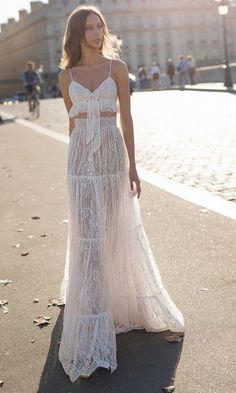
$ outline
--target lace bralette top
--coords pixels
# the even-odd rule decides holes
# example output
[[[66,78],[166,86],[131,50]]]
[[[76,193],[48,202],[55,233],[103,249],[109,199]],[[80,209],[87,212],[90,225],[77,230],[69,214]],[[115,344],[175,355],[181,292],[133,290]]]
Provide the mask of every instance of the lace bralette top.
[[[87,112],[87,127],[86,144],[93,142],[91,147],[93,152],[99,147],[101,142],[100,129],[100,112],[110,111],[111,112],[117,112],[117,88],[116,84],[114,80],[111,76],[111,72],[112,60],[110,60],[110,68],[109,75],[96,89],[92,91],[85,87],[79,83],[73,80],[71,69],[69,69],[71,80],[69,87],[69,95],[71,100],[73,104],[69,111],[69,117],[73,118],[77,117],[79,113],[83,112]]]

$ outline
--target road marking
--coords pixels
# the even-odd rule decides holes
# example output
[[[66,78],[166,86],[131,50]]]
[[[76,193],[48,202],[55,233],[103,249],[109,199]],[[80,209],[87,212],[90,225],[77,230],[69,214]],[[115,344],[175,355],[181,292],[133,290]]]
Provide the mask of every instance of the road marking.
[[[199,189],[195,187],[188,186],[184,184],[176,182],[160,175],[140,167],[136,167],[140,178],[150,184],[183,199],[187,201],[203,207],[218,213],[226,217],[236,220],[236,205],[234,202],[226,201],[221,196],[214,195],[207,191]]]
[[[67,136],[56,131],[51,130],[51,129],[40,126],[29,121],[24,119],[18,118],[15,121],[20,124],[27,127],[32,129],[37,132],[43,135],[45,135],[58,141],[68,144],[69,142],[69,136]]]
[[[236,205],[234,202],[226,201],[219,196],[213,195],[207,191],[198,189],[195,187],[188,186],[184,184],[176,182],[160,175],[152,172],[141,167],[137,167],[137,169],[140,179],[154,186],[185,200],[213,211],[231,219],[236,220]],[[35,124],[27,120],[20,118],[15,118],[1,111],[4,117],[12,120],[41,134],[67,144],[69,143],[69,137],[58,132]]]

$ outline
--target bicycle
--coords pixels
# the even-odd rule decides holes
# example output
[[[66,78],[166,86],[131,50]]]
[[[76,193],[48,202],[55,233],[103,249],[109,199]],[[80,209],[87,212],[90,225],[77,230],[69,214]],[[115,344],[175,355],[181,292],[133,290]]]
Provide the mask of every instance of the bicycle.
[[[38,85],[34,85],[32,94],[32,98],[31,103],[32,101],[32,113],[37,115],[35,116],[38,117],[39,117],[40,113],[40,86]]]

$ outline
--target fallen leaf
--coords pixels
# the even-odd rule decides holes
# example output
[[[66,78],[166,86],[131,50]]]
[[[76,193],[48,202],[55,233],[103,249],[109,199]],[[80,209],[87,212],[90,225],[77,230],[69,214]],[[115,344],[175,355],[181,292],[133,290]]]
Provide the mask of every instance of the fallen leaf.
[[[37,325],[38,326],[50,324],[49,319],[50,321],[51,317],[43,316],[44,315],[40,315],[36,318],[35,318],[33,322],[35,322]]]
[[[4,380],[0,380],[0,386],[3,386],[4,382]]]
[[[14,199],[11,201],[16,202],[20,201],[20,199]]]
[[[19,248],[20,246],[20,244],[18,243],[11,246],[14,247]]]
[[[23,221],[19,223],[19,225],[23,225],[27,223],[26,221]]]
[[[33,301],[33,303],[38,303],[39,301],[38,297],[37,299],[36,297]]]
[[[8,300],[4,299],[0,299],[0,305],[3,305],[8,304]]]
[[[204,291],[208,291],[210,289],[206,288],[202,288],[199,290]]]
[[[9,310],[8,307],[4,306],[7,304],[8,304],[8,300],[4,299],[1,300],[0,298],[0,308],[2,308],[4,314],[8,313]]]
[[[22,232],[24,230],[22,228],[18,228],[17,230],[18,232]]]
[[[171,393],[175,391],[175,386],[174,385],[170,385],[172,386],[164,387],[162,390],[167,393]]]
[[[47,233],[44,233],[39,236],[41,237],[46,237],[47,235]]]
[[[7,284],[12,282],[12,280],[6,279],[2,280],[4,279],[0,279],[0,284],[7,285]]]
[[[35,339],[33,339],[32,338],[31,343],[33,343],[37,340]]]
[[[32,235],[29,235],[26,237],[30,238],[34,238],[36,236]]]
[[[20,254],[23,256],[27,256],[29,253],[29,251],[25,251]]]
[[[208,210],[204,208],[205,209],[201,209],[200,212],[203,213],[208,213]]]
[[[175,342],[179,343],[183,341],[184,333],[175,333],[170,336],[168,336],[164,337],[166,341],[170,342],[171,343],[175,343]]]
[[[37,220],[35,219],[40,219],[40,216],[31,216],[32,219]]]
[[[63,306],[64,304],[61,299],[49,299],[49,303],[47,307],[54,306]]]

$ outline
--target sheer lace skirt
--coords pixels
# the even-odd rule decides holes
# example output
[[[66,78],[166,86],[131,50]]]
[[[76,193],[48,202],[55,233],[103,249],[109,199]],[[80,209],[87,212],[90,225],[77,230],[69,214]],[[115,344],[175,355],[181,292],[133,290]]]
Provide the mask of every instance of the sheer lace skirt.
[[[142,223],[138,200],[132,196],[129,182],[127,154],[121,132],[117,126],[115,118],[101,118],[101,146],[91,155],[89,147],[85,142],[86,130],[86,119],[76,120],[76,126],[71,135],[68,150],[68,165],[67,178],[69,201],[69,225],[65,269],[60,291],[60,297],[65,303],[63,329],[59,353],[59,358],[65,371],[73,382],[81,375],[89,375],[98,367],[104,367],[114,371],[117,367],[115,334],[135,329],[144,329],[157,332],[165,330],[184,331],[184,320],[181,312],[175,305],[164,287]]]

